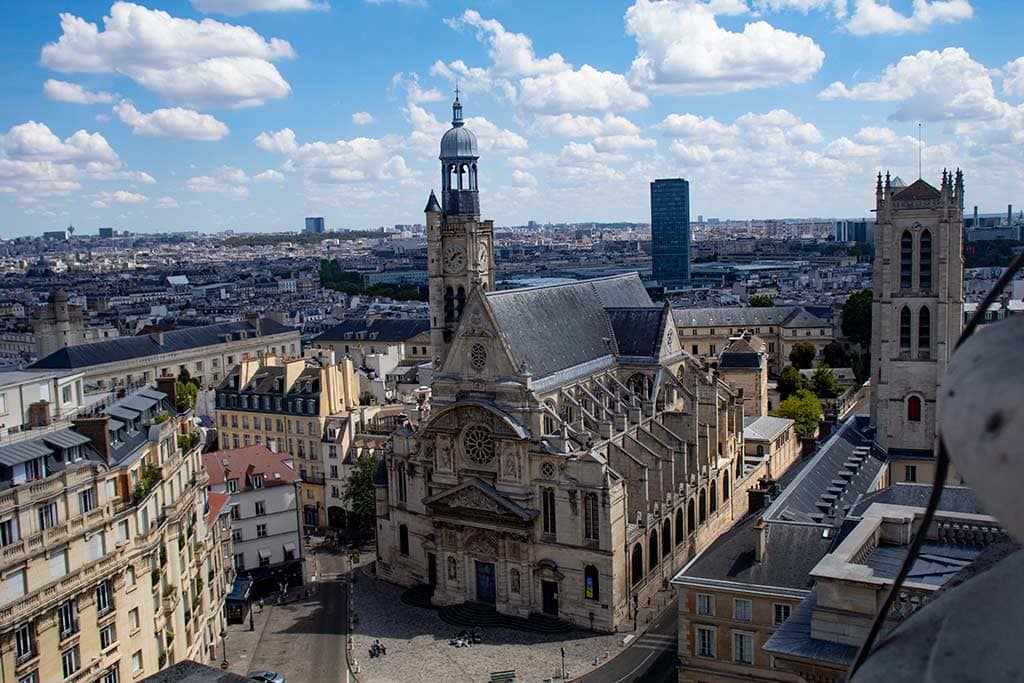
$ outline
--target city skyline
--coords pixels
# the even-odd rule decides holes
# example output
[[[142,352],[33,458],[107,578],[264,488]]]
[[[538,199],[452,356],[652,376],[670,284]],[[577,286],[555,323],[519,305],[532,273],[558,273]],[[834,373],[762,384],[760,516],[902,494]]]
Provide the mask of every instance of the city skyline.
[[[693,217],[869,216],[871,196],[861,190],[881,166],[909,181],[917,177],[917,122],[924,123],[924,167],[963,166],[972,180],[966,200],[985,214],[1022,201],[1012,193],[1024,177],[1024,164],[1012,155],[1024,135],[1024,63],[1010,31],[1022,11],[992,0],[937,0],[929,2],[854,0],[729,0],[601,5],[582,13],[569,6],[423,2],[313,2],[305,0],[194,0],[152,3],[79,2],[71,9],[48,1],[8,10],[5,115],[0,122],[0,204],[8,214],[0,237],[35,234],[73,224],[85,235],[102,226],[145,232],[187,230],[301,230],[304,216],[326,216],[329,226],[359,228],[420,221],[423,198],[436,185],[437,137],[447,127],[453,88],[459,82],[467,119],[487,157],[479,172],[486,213],[498,223],[649,220],[648,183],[659,176],[689,178]],[[679,48],[700,50],[698,61]],[[565,32],[571,21],[583,30]]]

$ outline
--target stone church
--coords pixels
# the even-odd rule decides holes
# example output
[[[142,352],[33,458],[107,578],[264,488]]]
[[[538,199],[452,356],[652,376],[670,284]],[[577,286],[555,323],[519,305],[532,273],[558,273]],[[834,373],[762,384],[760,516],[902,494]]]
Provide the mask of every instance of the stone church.
[[[937,402],[948,362],[963,325],[963,226],[964,184],[962,171],[952,172],[943,171],[939,189],[920,179],[907,186],[879,173],[876,186],[875,258],[873,271],[871,416],[877,444],[889,455],[890,483],[905,481],[931,482],[934,478]],[[954,472],[948,480],[955,481],[959,478]]]
[[[462,105],[455,97],[452,125],[440,141],[441,194],[431,193],[426,208],[431,330],[435,365],[430,416],[415,428],[396,432],[377,491],[378,577],[405,586],[430,585],[433,604],[490,603],[501,613],[524,617],[540,613],[598,631],[615,631],[632,624],[634,612],[686,562],[745,511],[750,467],[743,461],[743,398],[682,349],[669,307],[653,304],[637,274],[495,292],[493,222],[480,217],[477,140],[463,124]]]

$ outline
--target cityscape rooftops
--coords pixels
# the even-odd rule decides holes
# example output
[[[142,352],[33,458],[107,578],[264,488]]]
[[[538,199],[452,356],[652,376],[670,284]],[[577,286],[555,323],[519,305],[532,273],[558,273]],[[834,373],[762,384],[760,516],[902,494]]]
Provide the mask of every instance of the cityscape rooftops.
[[[771,441],[783,434],[795,421],[791,419],[771,416],[746,416],[744,420],[744,428],[743,432],[744,440],[763,441]]]
[[[222,485],[227,480],[237,480],[238,492],[245,492],[263,488],[294,483],[296,476],[290,455],[282,453],[274,453],[263,445],[254,445],[241,448],[211,452],[203,456],[204,465],[210,477],[210,485]],[[258,486],[254,486],[253,475],[263,475]]]
[[[420,334],[429,331],[430,325],[428,318],[404,318],[394,319],[383,318],[370,321],[363,319],[350,319],[333,326],[313,338],[314,343],[322,341],[365,341],[398,342],[407,341]]]
[[[787,328],[818,327],[829,327],[828,322],[810,313],[800,306],[773,306],[771,307],[722,307],[718,308],[672,309],[676,324],[680,327],[742,327],[756,325],[774,325]]]

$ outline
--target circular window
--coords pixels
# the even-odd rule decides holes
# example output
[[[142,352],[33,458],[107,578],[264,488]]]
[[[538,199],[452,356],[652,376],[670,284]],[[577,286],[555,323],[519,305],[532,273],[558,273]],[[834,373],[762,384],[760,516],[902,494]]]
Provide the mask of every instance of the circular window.
[[[489,463],[493,460],[495,453],[494,440],[489,430],[482,426],[476,425],[468,428],[463,436],[463,446],[467,458],[474,463],[481,465],[485,465]]]
[[[541,473],[544,478],[550,479],[554,477],[555,471],[555,467],[553,463],[549,462],[546,462],[541,465]]]
[[[470,356],[471,363],[473,368],[479,371],[485,367],[487,360],[487,353],[485,348],[481,343],[476,343],[471,347]]]

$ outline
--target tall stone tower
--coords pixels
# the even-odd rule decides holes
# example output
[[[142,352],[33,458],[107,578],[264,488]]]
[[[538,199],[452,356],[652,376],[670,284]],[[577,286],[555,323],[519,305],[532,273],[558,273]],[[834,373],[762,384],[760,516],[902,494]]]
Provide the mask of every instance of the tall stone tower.
[[[877,443],[890,455],[890,481],[932,480],[936,442],[936,407],[946,367],[963,324],[963,274],[962,235],[964,197],[963,175],[959,169],[954,173],[943,170],[940,190],[921,179],[904,188],[893,187],[887,172],[884,181],[879,173],[876,189],[876,218],[872,316],[872,384],[871,415]]]
[[[457,92],[453,107],[452,127],[443,135],[440,145],[441,177],[441,203],[432,191],[425,209],[428,246],[429,301],[432,346],[437,370],[444,364],[453,334],[458,324],[469,293],[478,286],[488,291],[494,289],[493,252],[493,221],[480,219],[478,183],[478,157],[476,136],[464,125],[461,105]]]
[[[36,343],[36,353],[38,358],[43,358],[64,347],[83,344],[84,330],[83,314],[79,306],[69,304],[66,292],[63,288],[57,287],[52,290],[46,305],[36,310],[33,314],[32,325]]]

